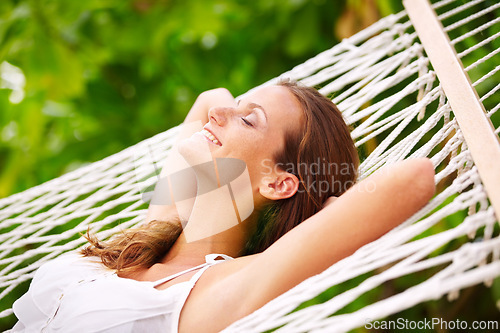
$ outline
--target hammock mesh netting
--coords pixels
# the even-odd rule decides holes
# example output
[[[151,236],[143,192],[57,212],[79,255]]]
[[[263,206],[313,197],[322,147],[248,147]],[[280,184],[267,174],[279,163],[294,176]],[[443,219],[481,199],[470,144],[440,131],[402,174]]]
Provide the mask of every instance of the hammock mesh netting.
[[[320,87],[322,93],[331,96],[353,129],[352,134],[361,155],[360,178],[364,178],[384,165],[408,158],[428,156],[436,169],[437,194],[425,207],[400,226],[319,274],[307,280],[226,329],[231,332],[257,332],[275,329],[286,332],[321,331],[347,331],[365,325],[365,320],[383,318],[426,301],[438,299],[446,295],[451,299],[457,298],[461,289],[481,283],[488,285],[500,274],[500,241],[498,220],[454,113],[406,11],[384,18],[373,25],[266,84],[271,84],[282,78],[295,79],[307,85]],[[143,190],[153,184],[179,128],[173,128],[102,160],[25,191],[0,200],[0,319],[13,318],[11,304],[24,292],[38,267],[61,254],[84,245],[85,241],[80,235],[90,227],[102,239],[143,221],[148,206],[142,199]],[[492,120],[495,136],[500,132],[499,66],[500,2],[483,0],[464,1],[444,0],[432,5],[450,38],[486,110],[485,116]],[[383,296],[379,289],[385,282],[403,279],[412,286]],[[360,308],[355,301],[364,297],[370,300]]]

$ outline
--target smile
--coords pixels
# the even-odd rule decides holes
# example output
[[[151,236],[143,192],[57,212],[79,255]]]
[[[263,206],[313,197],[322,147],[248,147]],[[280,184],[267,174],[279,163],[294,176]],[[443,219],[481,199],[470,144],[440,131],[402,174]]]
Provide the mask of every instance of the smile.
[[[222,146],[222,144],[220,142],[212,133],[205,129],[204,128],[201,132],[208,140],[217,145]]]

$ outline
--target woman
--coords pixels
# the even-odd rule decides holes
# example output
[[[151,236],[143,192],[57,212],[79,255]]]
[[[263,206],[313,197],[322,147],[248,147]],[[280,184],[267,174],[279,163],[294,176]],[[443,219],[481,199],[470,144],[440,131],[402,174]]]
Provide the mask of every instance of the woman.
[[[355,185],[358,158],[347,127],[333,103],[313,89],[286,82],[259,89],[236,102],[226,89],[217,89],[201,94],[188,114],[185,124],[204,122],[204,128],[180,141],[164,170],[149,209],[146,225],[120,234],[105,244],[88,235],[91,245],[82,251],[86,257],[67,255],[39,268],[28,293],[15,304],[14,310],[20,321],[13,331],[32,327],[66,331],[145,331],[216,332],[257,309],[307,278],[320,272],[401,223],[425,204],[434,193],[433,168],[428,159],[409,160],[385,168]],[[238,187],[224,178],[235,160],[244,162]],[[161,200],[169,194],[172,199],[167,203]],[[179,187],[174,175],[182,175]],[[197,195],[185,194],[193,188]],[[193,172],[184,172],[187,165]]]

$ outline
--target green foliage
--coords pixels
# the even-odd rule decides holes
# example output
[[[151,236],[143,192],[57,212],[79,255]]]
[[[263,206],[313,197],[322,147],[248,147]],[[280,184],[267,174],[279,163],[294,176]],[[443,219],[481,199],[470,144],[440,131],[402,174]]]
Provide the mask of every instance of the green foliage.
[[[26,77],[25,98],[18,104],[9,103],[10,89],[0,89],[0,197],[28,188],[89,162],[96,161],[143,139],[180,123],[198,94],[208,89],[224,85],[237,95],[285,71],[333,45],[338,40],[333,36],[334,25],[344,6],[344,2],[308,1],[240,1],[218,0],[201,1],[107,0],[72,1],[66,0],[7,0],[0,3],[0,63],[6,61],[20,68]]]

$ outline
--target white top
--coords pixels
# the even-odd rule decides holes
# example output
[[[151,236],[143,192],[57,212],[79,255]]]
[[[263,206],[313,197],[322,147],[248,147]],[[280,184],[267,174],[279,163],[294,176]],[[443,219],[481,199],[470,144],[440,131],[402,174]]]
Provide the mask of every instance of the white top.
[[[193,286],[206,269],[215,264],[232,258],[222,254],[210,254],[205,257],[206,263],[153,282],[149,281],[139,281],[118,277],[114,271],[107,268],[95,257],[86,257],[73,253],[64,255],[41,266],[36,273],[27,292],[13,304],[13,310],[19,320],[13,328],[12,332],[150,332],[177,332],[180,312]],[[200,269],[189,281],[181,282],[162,290],[156,289],[155,287],[178,276],[196,269]]]

